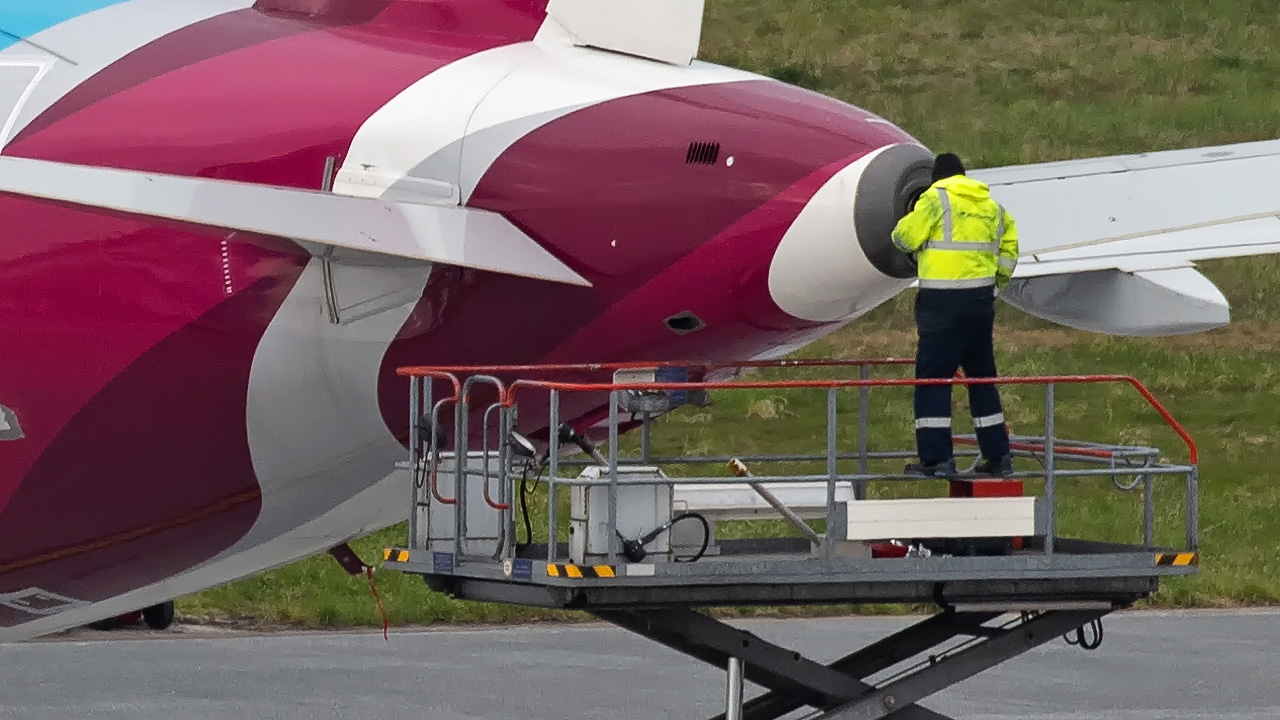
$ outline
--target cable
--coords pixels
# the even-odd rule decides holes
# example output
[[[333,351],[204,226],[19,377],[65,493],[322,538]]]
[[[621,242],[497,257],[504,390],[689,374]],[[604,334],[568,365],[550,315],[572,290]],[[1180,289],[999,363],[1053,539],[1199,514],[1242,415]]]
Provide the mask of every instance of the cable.
[[[1078,628],[1074,631],[1074,638],[1072,637],[1073,633],[1069,632],[1064,635],[1064,639],[1068,645],[1074,646],[1078,646],[1085,650],[1095,650],[1100,646],[1103,640],[1104,634],[1102,619],[1098,618],[1085,625]],[[1087,636],[1086,628],[1092,631],[1094,636],[1091,641]]]
[[[668,531],[678,522],[685,519],[697,519],[702,524],[704,532],[702,545],[696,554],[687,558],[673,557],[674,562],[695,562],[704,556],[709,546],[712,535],[712,531],[709,522],[701,514],[690,512],[676,516],[668,522],[649,532],[637,539],[628,539],[615,529],[615,533],[623,545],[623,555],[630,562],[642,562],[647,555],[645,547],[663,533]]]
[[[687,559],[682,559],[677,557],[673,558],[674,562],[695,562],[704,556],[709,546],[712,535],[712,531],[709,523],[703,515],[697,513],[689,512],[677,516],[669,523],[668,528],[672,527],[677,522],[684,519],[695,519],[699,520],[703,527],[703,542],[698,552],[694,555]]]
[[[419,448],[419,456],[417,461],[412,468],[412,476],[415,488],[420,489],[423,487],[427,474],[426,470],[429,460],[427,456],[421,454],[421,448]]]
[[[1111,480],[1113,484],[1118,490],[1127,492],[1136,489],[1143,481],[1146,476],[1142,474],[1136,474],[1133,478],[1131,482],[1126,483],[1121,481],[1116,475],[1111,475]],[[1132,469],[1135,467],[1131,458],[1125,457],[1123,460],[1125,469]],[[1148,467],[1150,462],[1149,457],[1143,467]]]
[[[530,467],[527,463],[522,471],[520,490],[520,502],[526,533],[526,547],[532,544],[532,532],[528,504],[528,496],[534,493],[540,485],[541,478],[546,468],[546,464],[540,464],[532,486],[528,486],[528,476]]]
[[[532,544],[532,533],[531,524],[528,507],[527,495],[528,491],[527,486],[529,467],[527,463],[522,472],[520,488],[520,501],[523,519],[526,531],[526,541],[523,547],[526,547]]]

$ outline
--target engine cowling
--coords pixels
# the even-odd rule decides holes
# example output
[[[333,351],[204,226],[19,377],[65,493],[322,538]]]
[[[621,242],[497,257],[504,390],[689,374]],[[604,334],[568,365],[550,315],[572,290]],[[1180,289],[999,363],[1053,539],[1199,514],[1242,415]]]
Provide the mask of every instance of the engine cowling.
[[[891,231],[922,191],[929,187],[933,155],[919,144],[894,144],[871,152],[840,171],[812,197],[783,238],[770,266],[769,291],[780,308],[794,317],[817,322],[846,322],[857,318],[904,290],[916,275],[913,260],[893,247]]]

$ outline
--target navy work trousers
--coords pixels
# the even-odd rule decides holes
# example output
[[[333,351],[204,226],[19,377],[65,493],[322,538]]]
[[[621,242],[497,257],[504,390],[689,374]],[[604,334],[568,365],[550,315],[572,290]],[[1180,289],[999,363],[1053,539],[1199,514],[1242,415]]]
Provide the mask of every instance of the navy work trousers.
[[[916,362],[916,378],[952,379],[961,367],[968,378],[997,377],[993,346],[993,331],[995,312],[995,296],[994,287],[954,290],[922,289],[917,294],[915,312],[919,340]],[[948,461],[953,455],[951,420],[952,385],[917,386],[914,397],[917,448],[920,459],[926,465]],[[1009,441],[998,389],[995,385],[980,384],[968,386],[970,407],[982,456],[996,461],[1009,453]]]

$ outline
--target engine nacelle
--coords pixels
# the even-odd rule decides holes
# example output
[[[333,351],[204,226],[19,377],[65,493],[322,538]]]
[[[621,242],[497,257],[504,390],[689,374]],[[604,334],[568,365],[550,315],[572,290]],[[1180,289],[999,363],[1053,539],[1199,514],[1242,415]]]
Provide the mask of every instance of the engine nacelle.
[[[860,317],[908,287],[916,273],[912,259],[892,246],[891,231],[921,192],[929,187],[933,155],[920,145],[896,144],[873,151],[840,171],[813,196],[781,241],[770,268],[768,289],[777,305],[791,316],[817,322],[846,322]]]

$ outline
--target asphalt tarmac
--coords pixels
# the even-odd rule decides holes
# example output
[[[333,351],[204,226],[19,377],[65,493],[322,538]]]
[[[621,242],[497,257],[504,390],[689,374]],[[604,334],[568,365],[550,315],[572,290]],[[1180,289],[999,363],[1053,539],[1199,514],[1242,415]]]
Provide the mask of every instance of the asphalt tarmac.
[[[697,720],[724,710],[724,673],[607,626],[518,626],[473,630],[392,631],[389,643],[378,633],[229,634],[211,629],[179,626],[166,632],[80,632],[51,640],[0,646],[0,718],[128,720],[249,718],[327,720],[581,720],[603,718],[665,718]],[[1128,613],[1108,617],[1103,646],[1092,653],[1055,641],[921,703],[960,720],[1256,720],[1280,718],[1280,614],[1260,612],[1197,612],[1193,613]],[[851,618],[828,620],[749,621],[740,625],[764,638],[794,648],[815,659],[829,661],[906,625],[914,619]]]

